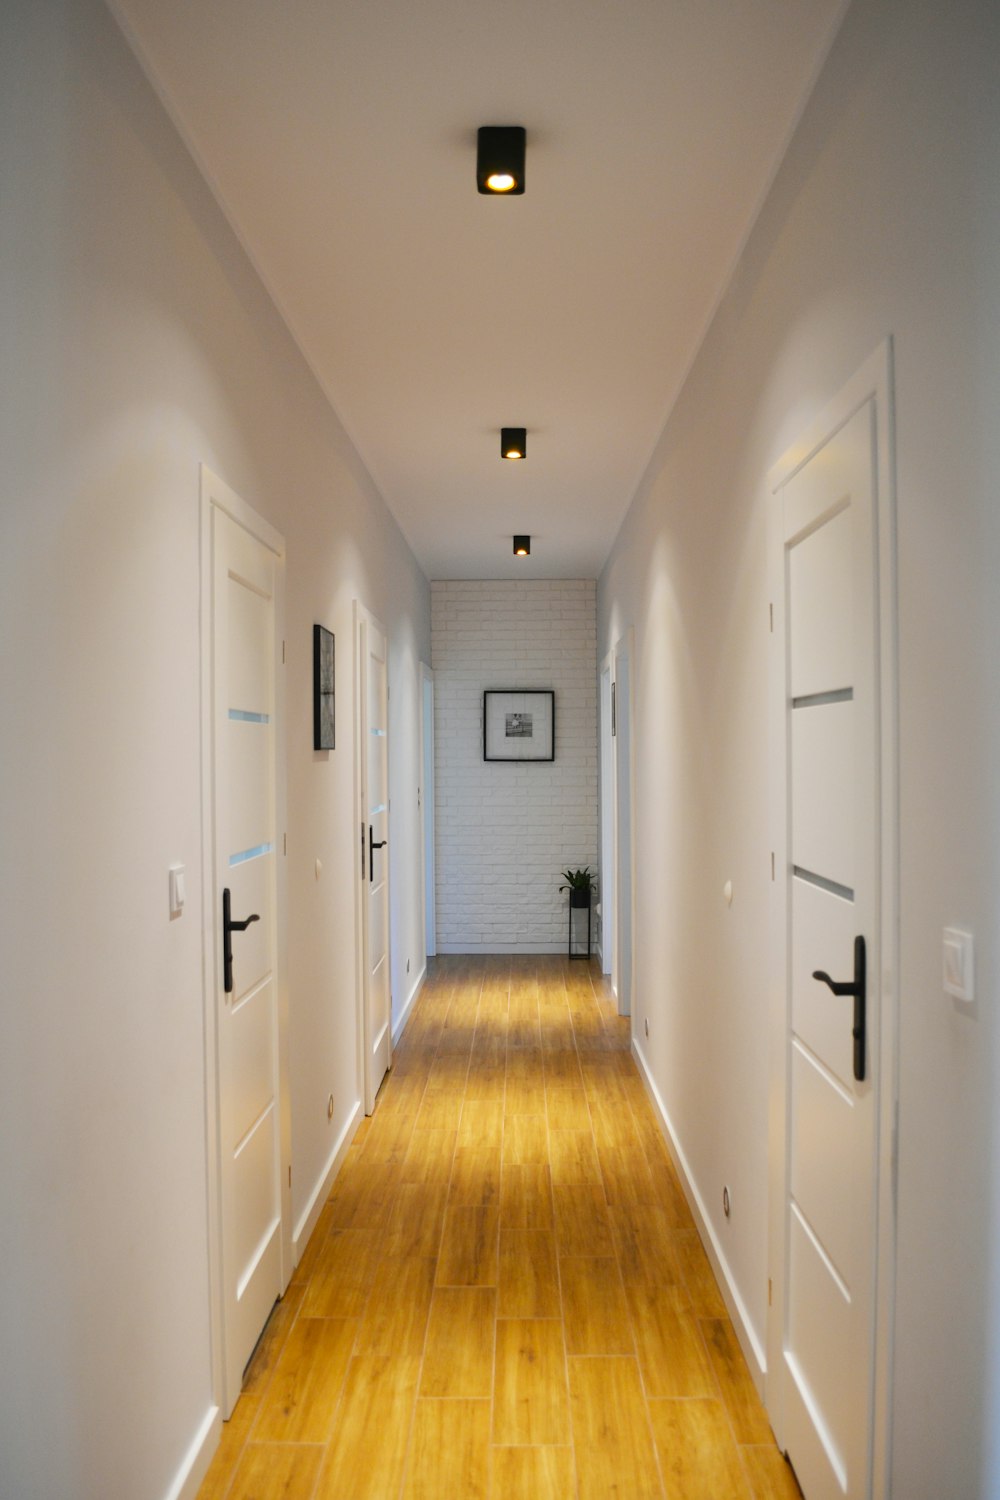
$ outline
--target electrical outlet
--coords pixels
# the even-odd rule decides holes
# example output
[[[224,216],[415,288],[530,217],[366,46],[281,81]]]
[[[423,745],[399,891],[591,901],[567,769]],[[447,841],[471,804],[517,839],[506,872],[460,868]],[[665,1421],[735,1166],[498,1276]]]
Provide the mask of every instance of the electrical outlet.
[[[327,1114],[328,1120],[332,1121],[335,1107],[334,1096],[332,1092],[329,1095],[327,1105]]]
[[[728,1186],[724,1186],[722,1196],[724,1216],[728,1219],[730,1218],[731,1210],[731,1205],[730,1194]]]

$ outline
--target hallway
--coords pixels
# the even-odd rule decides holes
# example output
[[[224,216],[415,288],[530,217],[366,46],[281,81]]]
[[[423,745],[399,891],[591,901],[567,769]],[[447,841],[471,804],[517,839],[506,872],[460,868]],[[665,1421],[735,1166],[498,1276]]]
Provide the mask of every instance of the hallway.
[[[628,1021],[618,1018],[598,971],[554,957],[461,958],[434,960],[372,1117],[363,1121],[284,1300],[273,1314],[198,1500],[473,1500],[548,1500],[657,1497],[667,1500],[791,1500],[799,1494],[774,1442],[630,1053]]]

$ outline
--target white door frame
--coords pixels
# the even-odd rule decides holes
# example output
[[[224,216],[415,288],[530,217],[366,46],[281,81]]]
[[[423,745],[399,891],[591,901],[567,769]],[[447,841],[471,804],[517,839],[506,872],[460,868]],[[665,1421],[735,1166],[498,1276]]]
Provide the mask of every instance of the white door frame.
[[[370,1090],[368,1082],[371,1053],[368,994],[369,976],[368,953],[368,809],[365,799],[368,665],[367,660],[367,630],[370,621],[383,635],[386,642],[386,675],[388,707],[388,633],[375,615],[355,598],[353,604],[354,699],[355,786],[355,835],[358,840],[354,857],[356,900],[356,995],[358,1040],[357,1059],[359,1096],[366,1114],[371,1113],[377,1088]],[[388,1060],[391,1068],[392,1052],[392,946],[391,891],[389,886],[389,911],[386,926],[386,960],[389,983]],[[386,836],[392,849],[391,800],[387,792]]]
[[[212,1399],[227,1417],[239,1393],[226,1391],[224,1350],[221,1149],[216,993],[221,951],[214,854],[215,838],[214,781],[215,751],[213,549],[212,507],[218,508],[276,553],[274,612],[275,770],[275,828],[284,831],[287,826],[284,643],[285,544],[282,535],[204,465],[200,465],[201,790],[202,980],[203,987],[209,1295]],[[281,1193],[281,1287],[286,1290],[293,1268],[291,1209],[291,1098],[289,1082],[287,956],[287,888],[283,836],[281,856],[275,862],[276,896],[276,984],[278,1019],[278,1072]]]
[[[614,958],[616,938],[616,904],[617,900],[616,799],[617,777],[614,757],[616,741],[614,719],[614,654],[612,650],[604,659],[599,669],[600,734],[600,799],[601,803],[600,852],[601,960],[602,973],[609,975],[612,989],[617,996],[616,977],[614,971]],[[604,696],[605,673],[608,681],[607,702]]]
[[[877,551],[877,708],[879,716],[880,838],[879,932],[881,952],[876,1176],[873,1458],[872,1500],[886,1500],[890,1493],[891,1368],[896,1245],[895,1170],[899,978],[898,891],[898,707],[894,444],[891,340],[886,340],[771,471],[767,483],[769,578],[773,633],[769,678],[769,720],[772,734],[769,807],[773,857],[770,911],[769,1100],[769,1259],[770,1297],[767,1328],[766,1408],[779,1445],[783,1447],[784,1415],[783,1343],[786,1286],[785,1195],[789,1157],[787,1075],[788,918],[785,875],[790,857],[787,778],[784,539],[776,493],[867,401],[875,401],[876,465],[873,481]]]
[[[434,762],[434,673],[430,667],[420,662],[420,693],[421,779],[419,799],[422,848],[421,870],[422,916],[425,951],[425,957],[436,955],[435,826]],[[426,704],[429,689],[431,712],[427,715]]]

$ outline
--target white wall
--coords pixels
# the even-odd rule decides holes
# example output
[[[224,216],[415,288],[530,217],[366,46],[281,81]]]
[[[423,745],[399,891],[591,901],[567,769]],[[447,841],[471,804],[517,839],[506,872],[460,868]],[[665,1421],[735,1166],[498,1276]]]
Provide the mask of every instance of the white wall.
[[[764,482],[767,469],[887,333],[895,337],[900,625],[901,855],[900,1115],[893,1495],[899,1500],[966,1500],[1000,1494],[997,1371],[1000,1365],[997,969],[1000,725],[995,606],[1000,547],[996,485],[1000,399],[1000,9],[984,0],[856,0],[599,582],[599,647],[602,654],[630,622],[636,629],[637,904],[636,1035],[649,1017],[645,1055],[706,1204],[754,1334],[763,1345],[766,1318],[767,624]],[[955,922],[975,930],[980,1004],[967,1014],[941,995],[941,928]],[[721,1216],[722,1183],[732,1188],[733,1219]],[[725,880],[735,885],[732,909],[722,901]]]
[[[290,982],[294,1209],[301,1217],[356,1104],[351,604],[359,596],[388,626],[393,712],[394,926],[400,960],[419,952],[419,877],[407,800],[419,778],[416,662],[430,653],[429,586],[104,8],[94,0],[9,0],[0,14],[0,348],[0,613],[3,660],[0,946],[4,956],[0,1081],[0,1493],[24,1500],[158,1500],[170,1493],[210,1405],[201,954],[198,465],[204,460],[287,537]],[[337,634],[337,749],[327,756],[311,750],[311,625],[323,621]],[[181,921],[168,921],[167,866],[187,864],[188,908]]]
[[[593,581],[436,582],[432,584],[432,646],[435,677],[437,938],[439,952],[565,952],[567,940],[567,896],[559,893],[560,871],[568,866],[597,868],[597,766],[596,587]],[[483,761],[483,690],[514,687],[555,690],[555,761],[528,765]]]

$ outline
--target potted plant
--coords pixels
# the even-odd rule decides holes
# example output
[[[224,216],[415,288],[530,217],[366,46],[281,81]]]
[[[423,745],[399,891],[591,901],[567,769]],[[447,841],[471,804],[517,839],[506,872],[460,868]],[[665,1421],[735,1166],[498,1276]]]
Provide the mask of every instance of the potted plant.
[[[584,908],[589,907],[595,882],[594,877],[588,866],[582,869],[572,870],[566,869],[562,873],[565,883],[559,887],[560,891],[568,890],[570,894],[570,906],[576,908]]]

